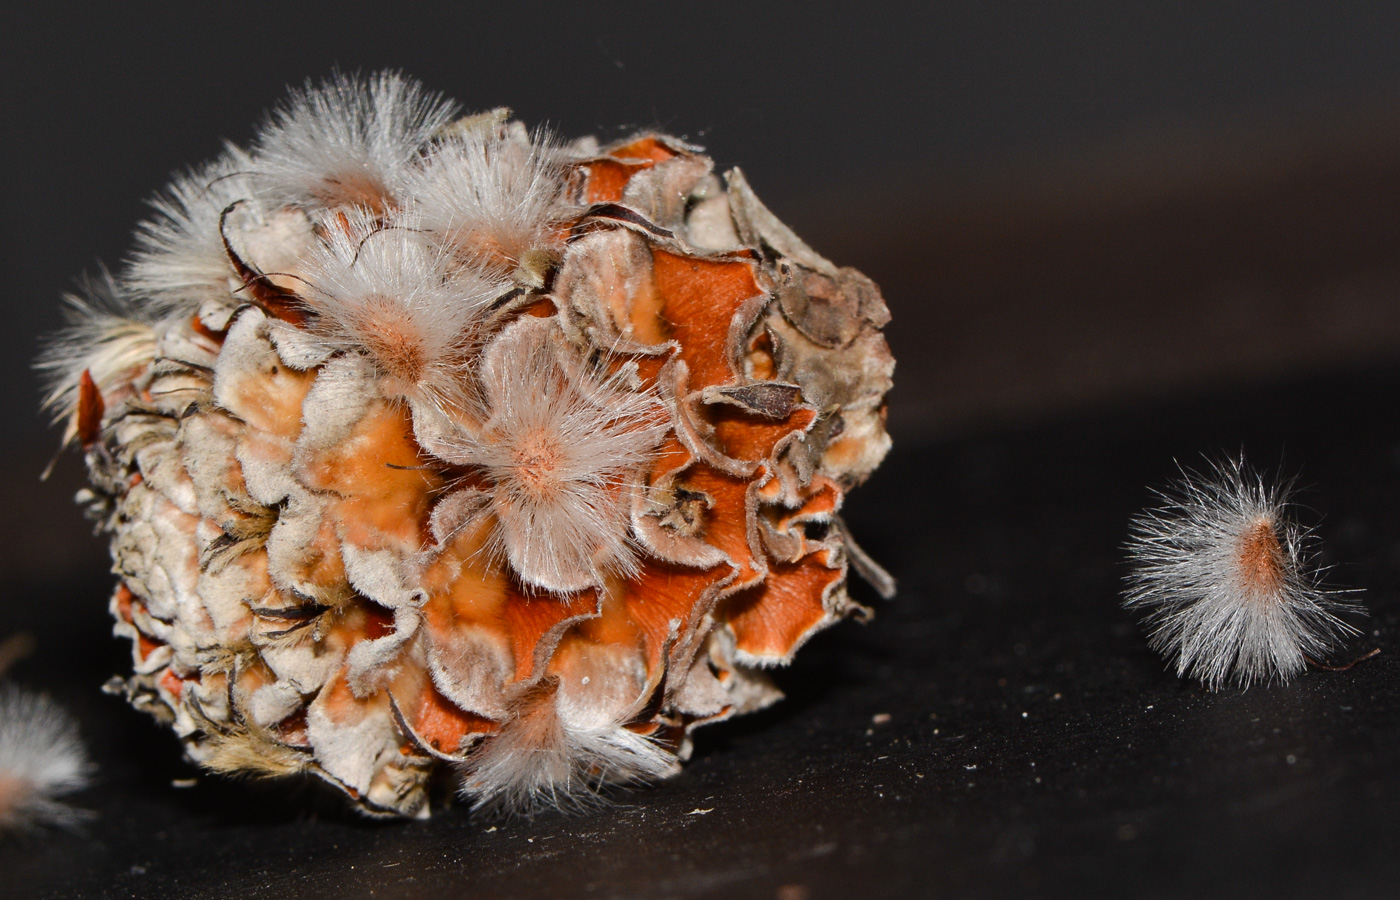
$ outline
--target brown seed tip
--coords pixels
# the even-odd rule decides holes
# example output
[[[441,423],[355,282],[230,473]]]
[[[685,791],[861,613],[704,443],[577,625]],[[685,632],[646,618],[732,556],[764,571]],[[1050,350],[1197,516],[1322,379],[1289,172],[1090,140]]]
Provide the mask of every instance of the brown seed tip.
[[[1240,579],[1248,594],[1258,600],[1265,600],[1274,596],[1284,586],[1286,571],[1286,560],[1282,546],[1278,538],[1275,521],[1272,516],[1262,515],[1252,520],[1242,531],[1238,540],[1237,555]]]
[[[423,336],[389,298],[378,298],[366,304],[365,319],[360,337],[374,358],[387,373],[410,385],[416,384],[424,375],[428,364],[428,357]]]
[[[514,468],[521,485],[533,495],[542,498],[551,497],[557,493],[563,481],[560,470],[563,459],[563,450],[550,434],[541,429],[532,429],[520,442],[514,453]]]
[[[0,828],[14,827],[24,821],[26,808],[32,800],[33,786],[29,780],[6,774],[0,774]]]

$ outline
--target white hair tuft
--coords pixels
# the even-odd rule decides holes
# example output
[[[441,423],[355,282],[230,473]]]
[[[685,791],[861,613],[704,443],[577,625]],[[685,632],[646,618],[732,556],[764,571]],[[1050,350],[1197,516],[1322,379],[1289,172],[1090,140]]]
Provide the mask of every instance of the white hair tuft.
[[[555,142],[542,134],[530,139],[522,129],[508,129],[502,134],[488,134],[479,129],[459,134],[437,145],[413,180],[410,192],[423,227],[438,233],[464,262],[507,276],[523,268],[527,279],[535,261],[531,256],[555,254],[562,250],[561,225],[579,212],[567,194],[566,158]]]
[[[45,696],[32,693],[7,683],[0,685],[0,831],[24,831],[47,825],[70,827],[90,816],[88,812],[65,805],[58,799],[86,786],[90,764],[79,737],[76,722],[62,709]]]
[[[56,420],[69,422],[63,442],[71,441],[75,434],[73,412],[77,404],[83,372],[87,371],[98,389],[105,393],[153,360],[157,352],[156,320],[150,316],[151,310],[140,308],[113,278],[105,270],[81,281],[78,293],[64,294],[66,326],[46,339],[45,345],[35,365],[46,385],[42,407]]]
[[[374,361],[385,377],[389,394],[425,399],[454,394],[466,368],[484,310],[510,288],[473,271],[450,265],[442,250],[426,237],[411,219],[396,217],[385,223],[365,209],[339,213],[323,228],[323,242],[313,250],[305,266],[305,287],[301,292],[309,308],[318,314],[315,330],[330,350],[360,349]]]
[[[453,462],[480,467],[495,487],[489,505],[499,524],[492,540],[525,582],[549,591],[571,592],[602,584],[608,574],[632,574],[636,570],[628,516],[639,473],[665,435],[665,410],[651,392],[631,389],[627,383],[636,363],[622,364],[609,374],[603,364],[580,358],[564,338],[554,320],[524,316],[502,332],[484,349],[479,374],[484,423],[476,434],[463,430],[448,439],[443,450]]]
[[[139,225],[136,236],[137,245],[123,278],[124,288],[142,299],[143,309],[158,317],[182,309],[196,309],[205,301],[229,303],[230,293],[237,283],[220,234],[221,215],[233,204],[247,205],[252,215],[260,219],[264,211],[254,200],[248,177],[252,164],[249,156],[239,148],[228,144],[220,158],[177,176],[149,202],[156,215]]]
[[[674,756],[649,738],[616,723],[587,726],[571,723],[562,715],[551,694],[540,701],[526,704],[506,728],[486,738],[468,757],[462,767],[461,792],[480,811],[529,815],[549,809],[579,810],[605,802],[598,791],[608,785],[632,785],[667,777],[679,769]]]
[[[1144,614],[1151,646],[1174,663],[1178,675],[1197,678],[1213,691],[1232,681],[1244,688],[1257,681],[1286,681],[1302,672],[1307,663],[1335,648],[1341,636],[1356,630],[1337,617],[1338,612],[1357,609],[1357,604],[1320,587],[1308,545],[1310,535],[1288,517],[1289,485],[1271,486],[1240,458],[1213,464],[1204,473],[1182,470],[1182,478],[1165,491],[1158,492],[1166,504],[1134,517],[1127,549],[1131,570],[1123,603],[1127,609]]]
[[[262,129],[255,146],[254,185],[259,195],[272,207],[294,205],[309,209],[354,205],[381,211],[394,204],[399,189],[431,139],[455,118],[457,105],[397,72],[380,72],[366,80],[358,76],[339,76],[295,92]]]

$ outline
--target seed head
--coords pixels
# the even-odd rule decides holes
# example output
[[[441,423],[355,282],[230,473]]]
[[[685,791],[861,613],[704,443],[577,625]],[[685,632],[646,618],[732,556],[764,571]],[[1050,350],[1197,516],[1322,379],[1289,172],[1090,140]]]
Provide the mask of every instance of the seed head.
[[[421,234],[414,221],[397,218],[386,223],[363,209],[340,213],[325,229],[325,241],[312,252],[307,267],[307,304],[317,315],[314,330],[330,351],[359,350],[371,358],[385,378],[386,391],[390,396],[436,397],[456,386],[476,338],[481,311],[508,288],[471,270],[449,269],[442,252]]]
[[[1203,473],[1183,470],[1182,478],[1160,494],[1165,504],[1134,517],[1127,549],[1131,567],[1123,606],[1144,614],[1152,647],[1175,664],[1178,675],[1197,678],[1213,691],[1232,681],[1244,688],[1256,681],[1288,680],[1303,671],[1308,657],[1317,658],[1332,649],[1343,634],[1356,631],[1336,616],[1338,612],[1355,608],[1357,604],[1319,586],[1319,573],[1310,561],[1309,534],[1288,517],[1289,485],[1271,485],[1240,458],[1213,464]]]
[[[89,764],[74,721],[66,712],[46,697],[23,690],[11,684],[2,684],[0,688],[0,831],[23,831],[46,825],[70,826],[86,817],[87,813],[64,804],[58,799],[86,786]]]
[[[419,83],[394,72],[382,72],[366,80],[355,76],[332,79],[294,93],[262,129],[256,146],[253,185],[260,199],[273,208],[288,204],[309,207],[357,206],[381,212],[396,203],[399,190],[419,159],[422,147],[454,118],[457,104],[422,89]]]
[[[490,506],[499,524],[494,539],[524,581],[543,589],[569,592],[601,584],[606,574],[635,573],[635,556],[629,538],[629,515],[639,469],[648,462],[666,430],[664,409],[652,394],[627,389],[628,366],[609,375],[575,354],[548,320],[526,316],[508,328],[488,346],[482,358],[481,385],[486,405],[485,423],[476,435],[464,432],[449,440],[444,454],[454,462],[481,467],[494,487]]]
[[[440,781],[451,777],[479,807],[521,809],[584,804],[604,785],[654,780],[675,773],[696,728],[778,699],[762,668],[786,664],[810,635],[864,609],[844,592],[851,564],[888,595],[894,584],[856,545],[838,516],[846,492],[867,477],[889,448],[883,411],[894,363],[880,331],[890,316],[874,284],[809,249],[758,200],[737,168],[720,176],[698,146],[649,132],[604,145],[588,137],[564,144],[511,120],[504,108],[454,120],[454,105],[394,72],[310,85],[273,113],[253,143],[179,178],[156,199],[129,266],[85,297],[43,358],[49,407],[83,451],[93,486],[81,498],[111,542],[119,582],[109,602],[118,633],[131,642],[133,673],[117,683],[132,704],[170,724],[192,760],[213,771],[323,777],[371,815],[425,816]]]

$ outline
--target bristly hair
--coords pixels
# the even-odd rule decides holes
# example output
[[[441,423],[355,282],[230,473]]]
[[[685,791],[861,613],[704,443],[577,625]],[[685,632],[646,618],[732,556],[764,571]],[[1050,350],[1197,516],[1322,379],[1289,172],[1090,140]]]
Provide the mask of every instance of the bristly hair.
[[[176,176],[169,185],[149,201],[156,214],[138,226],[135,250],[130,259],[122,282],[127,291],[141,299],[142,310],[159,317],[180,309],[196,309],[205,301],[229,302],[231,290],[237,285],[220,233],[220,217],[228,206],[241,202],[248,205],[252,213],[260,217],[263,209],[254,201],[248,177],[253,162],[243,150],[230,144],[218,159]]]
[[[474,810],[492,815],[532,815],[547,810],[578,811],[607,802],[598,791],[610,785],[634,785],[674,775],[678,765],[674,755],[648,738],[615,723],[591,727],[571,727],[561,715],[552,691],[541,691],[542,696],[526,702],[503,730],[485,739],[467,758],[461,769],[461,794],[472,801]]]
[[[395,203],[399,189],[431,139],[455,118],[457,105],[397,72],[380,72],[366,80],[358,76],[339,76],[295,92],[271,117],[256,139],[253,186],[271,208],[289,204],[311,209],[350,205],[382,211]]]
[[[358,350],[367,354],[383,373],[389,394],[431,401],[456,393],[477,340],[482,313],[510,287],[450,264],[443,250],[427,238],[410,218],[394,217],[384,224],[369,210],[353,209],[333,217],[324,228],[324,242],[314,250],[306,264],[306,289],[302,292],[309,306],[317,312],[316,331],[332,350]]]
[[[1231,681],[1244,688],[1257,681],[1286,681],[1302,672],[1310,658],[1315,660],[1335,648],[1344,634],[1357,632],[1336,615],[1360,606],[1339,593],[1322,589],[1310,549],[1311,535],[1288,517],[1291,484],[1273,485],[1251,469],[1242,458],[1211,464],[1204,474],[1183,469],[1181,479],[1159,495],[1166,503],[1133,517],[1127,550],[1130,567],[1123,606],[1144,615],[1152,647],[1174,664],[1178,675],[1197,678],[1213,691]]]
[[[65,445],[74,438],[76,426],[72,415],[78,401],[82,372],[88,371],[98,389],[105,393],[153,360],[157,351],[156,322],[149,308],[142,309],[104,269],[80,281],[78,293],[64,294],[66,326],[48,337],[35,365],[45,383],[43,407],[58,422],[68,420],[64,438]]]
[[[0,685],[0,832],[20,832],[47,826],[71,827],[89,817],[91,813],[65,805],[59,799],[86,786],[90,766],[73,718],[45,696],[28,692],[8,683]]]
[[[548,135],[527,136],[522,128],[507,128],[503,134],[484,133],[484,128],[455,135],[436,146],[414,178],[409,192],[423,227],[439,233],[464,262],[506,277],[513,275],[535,287],[544,260],[562,250],[561,225],[579,211],[568,195],[564,153]]]
[[[564,338],[554,320],[526,315],[503,331],[483,351],[477,379],[484,408],[479,418],[484,423],[475,435],[463,431],[448,440],[443,450],[451,461],[480,467],[495,487],[489,505],[499,524],[492,537],[492,547],[501,550],[524,582],[546,590],[571,592],[602,584],[608,574],[635,574],[635,552],[630,542],[630,506],[641,468],[649,461],[667,429],[664,409],[650,392],[634,389],[635,363],[620,363],[610,372],[594,361],[581,359]]]

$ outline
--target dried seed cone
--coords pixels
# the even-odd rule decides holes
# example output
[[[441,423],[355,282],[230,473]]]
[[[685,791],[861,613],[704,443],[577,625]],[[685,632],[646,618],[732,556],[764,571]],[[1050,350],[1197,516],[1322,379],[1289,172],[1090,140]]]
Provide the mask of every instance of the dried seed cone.
[[[871,474],[890,446],[882,421],[893,363],[880,330],[890,317],[874,283],[817,255],[763,208],[736,169],[719,178],[697,147],[653,133],[607,147],[534,138],[499,112],[459,120],[449,105],[393,74],[304,90],[272,118],[257,144],[179,180],[162,200],[128,272],[88,305],[42,362],[54,375],[53,403],[85,450],[93,487],[84,498],[113,543],[116,631],[132,640],[135,673],[119,684],[134,705],[171,724],[193,760],[219,772],[317,773],[373,814],[426,816],[430,781],[448,775],[476,803],[521,808],[579,800],[601,784],[659,778],[675,772],[696,726],[766,706],[779,696],[761,670],[785,663],[813,632],[862,610],[844,591],[852,560],[886,593],[893,585],[853,544],[838,515],[845,492]]]

